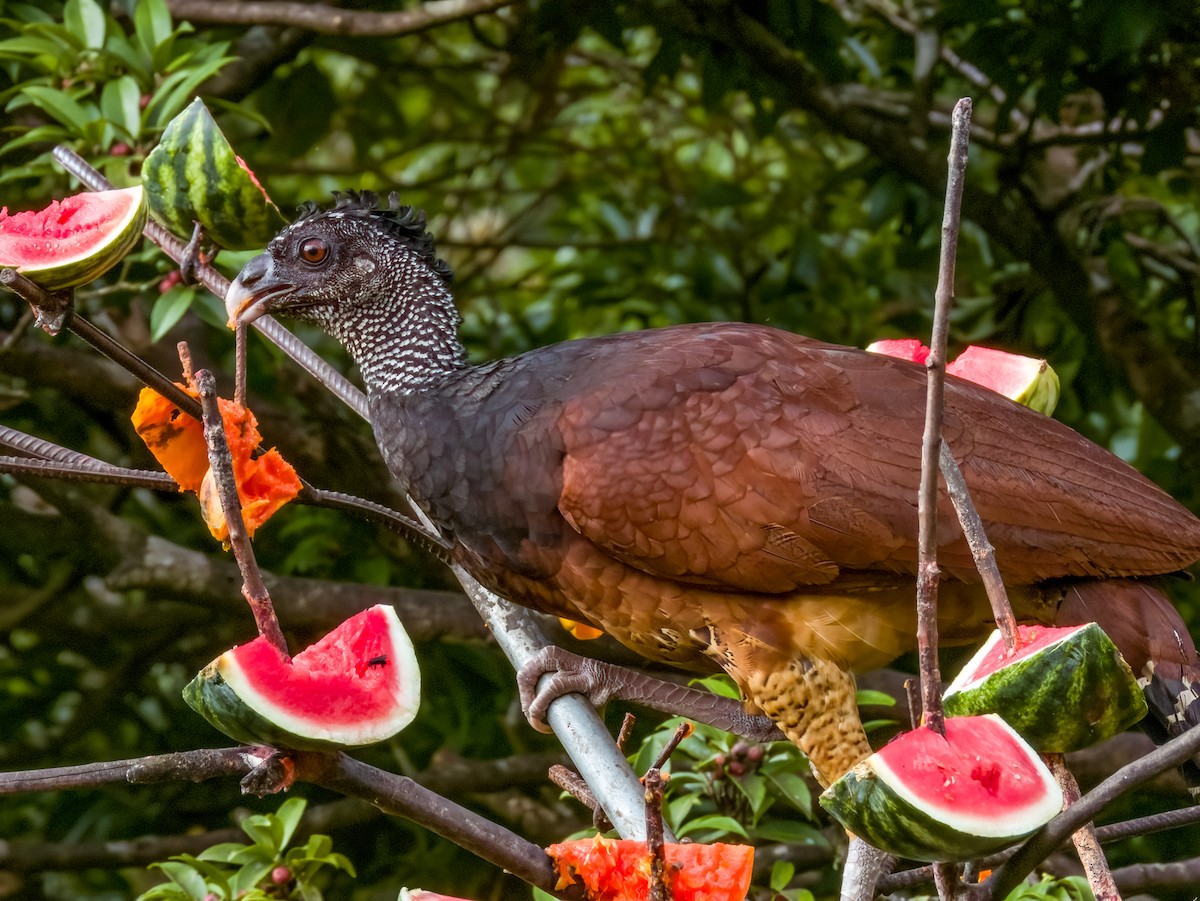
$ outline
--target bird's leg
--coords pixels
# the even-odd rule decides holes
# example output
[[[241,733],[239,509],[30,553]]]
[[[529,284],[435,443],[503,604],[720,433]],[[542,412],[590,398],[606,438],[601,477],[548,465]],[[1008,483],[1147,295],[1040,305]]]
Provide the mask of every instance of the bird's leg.
[[[550,702],[561,695],[574,692],[584,695],[595,706],[599,707],[614,699],[629,701],[667,714],[683,716],[757,742],[785,740],[784,736],[768,717],[749,715],[740,702],[702,690],[680,685],[620,666],[577,655],[558,647],[549,646],[539,651],[516,675],[523,710],[532,725],[540,731],[550,731],[543,718]]]
[[[834,663],[816,658],[795,660],[784,666],[736,672],[735,677],[749,700],[758,706],[806,754],[820,783],[826,787],[871,753],[858,713],[855,681],[850,672]]]
[[[183,285],[191,285],[200,279],[200,271],[202,267],[214,262],[221,247],[213,245],[206,254],[203,248],[204,231],[199,222],[194,222],[194,227],[192,235],[187,244],[183,246],[179,260],[179,271]]]

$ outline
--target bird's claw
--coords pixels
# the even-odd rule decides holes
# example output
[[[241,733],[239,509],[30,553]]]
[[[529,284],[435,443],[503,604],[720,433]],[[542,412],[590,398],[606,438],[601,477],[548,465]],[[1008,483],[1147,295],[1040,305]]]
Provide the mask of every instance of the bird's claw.
[[[582,694],[594,707],[601,707],[613,697],[616,686],[612,671],[621,668],[581,656],[552,645],[541,649],[517,671],[517,684],[523,713],[535,730],[548,733],[552,731],[545,718],[550,704],[559,697],[571,693]]]

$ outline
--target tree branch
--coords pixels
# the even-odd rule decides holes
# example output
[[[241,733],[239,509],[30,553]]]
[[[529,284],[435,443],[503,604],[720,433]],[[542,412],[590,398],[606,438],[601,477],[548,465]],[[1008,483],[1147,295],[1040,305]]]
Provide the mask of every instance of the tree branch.
[[[1200,729],[1192,729],[1165,744],[1111,776],[1073,805],[1062,812],[1031,837],[1010,860],[992,875],[988,882],[996,896],[1003,897],[1015,889],[1038,864],[1084,824],[1094,819],[1101,810],[1116,798],[1132,790],[1164,770],[1180,765],[1200,750]]]
[[[444,24],[496,11],[512,4],[516,0],[432,0],[412,9],[389,12],[376,12],[365,10],[349,10],[322,3],[287,2],[283,0],[241,0],[235,3],[214,3],[209,0],[169,0],[168,5],[174,19],[218,24],[279,25],[298,27],[319,33],[358,36],[398,36],[419,33]]]

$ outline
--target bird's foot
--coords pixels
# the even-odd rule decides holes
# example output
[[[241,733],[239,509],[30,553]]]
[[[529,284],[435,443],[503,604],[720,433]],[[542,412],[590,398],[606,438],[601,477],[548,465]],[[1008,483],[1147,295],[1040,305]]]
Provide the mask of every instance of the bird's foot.
[[[634,674],[617,666],[574,654],[556,646],[550,645],[538,651],[517,673],[517,683],[523,712],[532,726],[539,731],[548,733],[552,731],[545,718],[550,704],[559,697],[571,693],[582,694],[594,707],[601,707],[614,697],[620,696],[616,688],[622,673]]]
[[[548,646],[541,650],[518,671],[517,680],[523,711],[533,727],[544,732],[550,731],[544,717],[551,702],[561,695],[574,692],[581,694],[597,708],[614,699],[629,701],[664,713],[686,717],[757,742],[787,740],[772,721],[764,716],[751,716],[739,701],[653,677],[645,673],[578,655],[554,646]]]
[[[200,266],[212,262],[216,258],[219,248],[212,248],[211,253],[205,254],[202,249],[202,243],[204,235],[202,226],[196,222],[190,239],[184,248],[179,261],[179,272],[183,284],[188,285],[195,283]]]

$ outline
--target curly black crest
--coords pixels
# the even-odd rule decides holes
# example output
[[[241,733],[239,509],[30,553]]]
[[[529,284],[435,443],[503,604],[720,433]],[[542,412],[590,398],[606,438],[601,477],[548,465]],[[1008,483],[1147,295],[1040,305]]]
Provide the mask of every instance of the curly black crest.
[[[426,230],[426,216],[424,212],[400,203],[397,192],[389,192],[386,206],[380,208],[378,196],[372,191],[334,192],[335,205],[327,211],[311,200],[301,204],[294,225],[319,216],[330,214],[345,218],[368,220],[381,227],[390,235],[408,246],[448,285],[453,281],[453,273],[448,263],[437,256],[435,240],[432,234]]]

